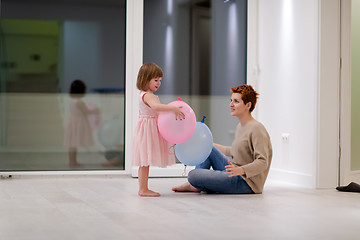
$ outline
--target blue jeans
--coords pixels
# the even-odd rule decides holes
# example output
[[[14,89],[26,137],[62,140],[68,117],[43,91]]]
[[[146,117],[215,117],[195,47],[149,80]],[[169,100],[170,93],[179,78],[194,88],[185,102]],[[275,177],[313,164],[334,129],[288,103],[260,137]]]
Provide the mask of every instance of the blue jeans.
[[[245,194],[254,193],[245,180],[240,176],[229,177],[225,170],[225,166],[228,165],[228,158],[221,152],[217,148],[213,147],[212,151],[207,159],[201,164],[197,165],[195,169],[189,172],[188,176],[188,180],[190,184],[199,190],[210,193],[239,194]],[[210,167],[214,168],[211,171]]]

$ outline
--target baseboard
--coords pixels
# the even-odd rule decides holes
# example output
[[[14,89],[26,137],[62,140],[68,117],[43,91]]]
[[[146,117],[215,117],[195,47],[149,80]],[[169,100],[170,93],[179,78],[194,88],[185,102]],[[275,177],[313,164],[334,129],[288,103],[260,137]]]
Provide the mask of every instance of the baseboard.
[[[281,169],[271,168],[269,174],[268,179],[274,181],[278,181],[292,184],[310,188],[315,188],[315,179],[313,175],[309,174]]]
[[[149,176],[150,177],[187,177],[189,171],[195,168],[194,166],[187,166],[185,170],[185,166],[182,164],[176,164],[165,168],[155,167],[150,167]],[[131,172],[132,177],[138,177],[138,167],[132,167]]]

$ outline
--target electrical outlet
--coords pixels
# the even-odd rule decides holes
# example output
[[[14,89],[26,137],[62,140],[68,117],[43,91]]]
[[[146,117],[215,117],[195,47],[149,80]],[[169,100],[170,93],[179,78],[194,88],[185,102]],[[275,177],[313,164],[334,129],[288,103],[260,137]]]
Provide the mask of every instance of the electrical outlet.
[[[290,134],[288,133],[283,133],[282,136],[282,142],[285,143],[289,143],[289,138]]]

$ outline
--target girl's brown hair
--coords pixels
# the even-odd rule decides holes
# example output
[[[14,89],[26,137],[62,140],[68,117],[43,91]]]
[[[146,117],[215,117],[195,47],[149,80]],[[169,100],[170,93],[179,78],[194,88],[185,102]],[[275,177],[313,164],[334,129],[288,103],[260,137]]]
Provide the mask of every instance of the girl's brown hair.
[[[136,85],[139,90],[143,91],[147,91],[148,89],[148,84],[150,81],[152,79],[160,77],[163,77],[163,72],[162,70],[157,64],[153,63],[144,63],[141,67],[139,71],[137,79],[137,83]]]
[[[251,85],[247,85],[245,84],[237,87],[231,88],[231,92],[233,93],[237,93],[241,94],[241,97],[245,105],[246,104],[249,102],[251,102],[251,106],[249,110],[251,113],[255,107],[257,100],[259,94],[255,91]]]
[[[86,92],[86,85],[82,80],[78,79],[77,79],[73,81],[70,86],[70,92],[69,90],[70,96],[70,97],[75,98],[81,98],[85,96]]]

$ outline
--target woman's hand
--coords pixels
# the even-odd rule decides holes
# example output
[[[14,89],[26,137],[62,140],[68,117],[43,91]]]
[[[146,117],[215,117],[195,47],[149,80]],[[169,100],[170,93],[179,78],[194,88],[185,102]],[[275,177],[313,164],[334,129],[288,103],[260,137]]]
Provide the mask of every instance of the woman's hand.
[[[228,160],[229,165],[225,166],[225,169],[228,175],[228,177],[238,176],[239,175],[245,175],[245,173],[244,169],[240,166],[236,166],[234,165]]]

